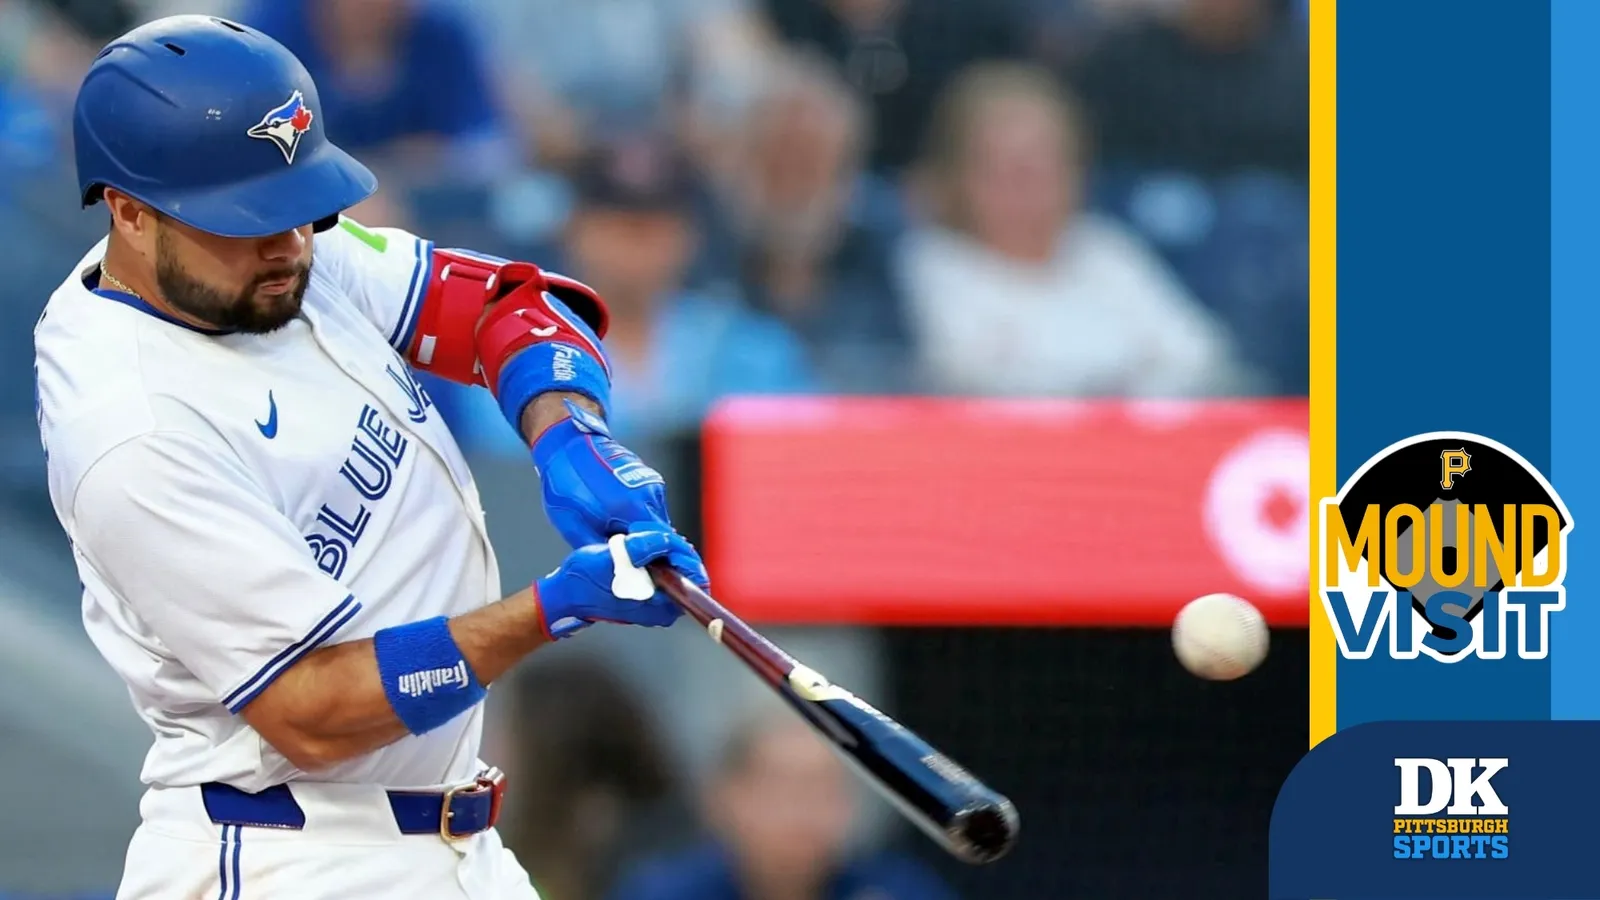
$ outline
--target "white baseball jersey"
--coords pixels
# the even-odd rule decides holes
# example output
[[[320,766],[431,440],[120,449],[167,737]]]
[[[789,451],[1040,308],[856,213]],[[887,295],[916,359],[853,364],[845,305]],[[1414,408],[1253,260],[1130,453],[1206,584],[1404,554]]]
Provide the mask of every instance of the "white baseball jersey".
[[[456,443],[402,357],[428,281],[432,244],[397,229],[365,229],[347,222],[314,237],[314,261],[300,319],[269,335],[205,333],[163,317],[130,295],[104,296],[90,291],[106,242],[93,248],[52,296],[35,331],[40,418],[52,501],[72,545],[83,586],[83,622],[92,641],[129,687],[134,706],[156,735],[141,777],[152,786],[184,786],[219,780],[249,791],[305,777],[237,714],[293,663],[321,646],[371,636],[380,629],[441,615],[458,616],[500,598],[500,585],[475,484]],[[419,787],[470,780],[478,770],[482,705],[434,731],[316,773],[313,780]]]

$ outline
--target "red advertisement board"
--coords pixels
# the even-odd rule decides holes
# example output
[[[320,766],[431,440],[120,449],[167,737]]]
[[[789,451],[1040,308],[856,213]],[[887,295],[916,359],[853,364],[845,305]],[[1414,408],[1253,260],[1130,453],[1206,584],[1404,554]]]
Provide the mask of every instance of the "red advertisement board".
[[[1224,590],[1249,598],[1276,625],[1303,625],[1307,622],[1309,541],[1308,411],[1304,401],[1108,402],[911,399],[752,398],[727,401],[710,416],[705,430],[705,547],[715,595],[754,622],[812,623],[1166,626],[1184,602],[1202,594]]]

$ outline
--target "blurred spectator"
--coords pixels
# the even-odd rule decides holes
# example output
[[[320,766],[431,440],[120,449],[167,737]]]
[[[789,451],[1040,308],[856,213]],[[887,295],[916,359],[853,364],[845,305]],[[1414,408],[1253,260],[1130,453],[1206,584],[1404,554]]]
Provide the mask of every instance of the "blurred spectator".
[[[954,896],[932,873],[908,859],[880,854],[859,859],[845,844],[853,809],[848,773],[835,753],[788,709],[744,723],[730,741],[705,798],[705,817],[715,838],[712,843],[679,855],[652,861],[633,871],[609,896],[611,900],[931,900],[945,900]]]
[[[1183,167],[1215,175],[1243,168],[1266,168],[1305,178],[1308,162],[1308,54],[1304,25],[1278,0],[1179,0],[1166,15],[1140,18],[1108,35],[1076,71],[1075,80],[1094,119],[1100,148],[1107,160],[1120,165]]]
[[[144,16],[138,0],[33,0],[37,5],[58,15],[91,42],[97,45],[102,45],[134,27]]]
[[[74,200],[70,122],[72,101],[83,73],[108,35],[86,34],[62,9],[32,0],[0,0],[0,246],[5,247],[6,277],[0,288],[0,359],[11,361],[10,377],[0,378],[0,500],[49,513],[43,474],[44,460],[35,419],[32,330],[47,297],[89,246],[105,233],[104,213],[82,214]],[[124,21],[122,5],[113,3],[100,8],[104,21],[87,20],[97,31]]]
[[[978,60],[1020,58],[1028,48],[1012,0],[761,0],[774,29],[783,42],[816,49],[833,59],[870,105],[873,143],[868,159],[870,169],[885,174],[899,172],[916,154],[916,141],[941,89],[957,72]]]
[[[1026,18],[1030,52],[1036,61],[1058,67],[1077,65],[1098,43],[1108,31],[1122,27],[1135,20],[1166,13],[1175,4],[1184,0],[1017,0],[1022,15]]]
[[[1097,3],[1092,0],[1018,0],[1020,13],[1027,23],[1028,54],[1036,61],[1060,68],[1076,63],[1086,53],[1105,26],[1106,17],[1101,15]]]
[[[739,105],[763,43],[760,29],[745,0],[466,0],[490,24],[506,92],[541,163],[564,168],[574,163],[594,144],[644,127],[671,131],[681,125],[680,115],[714,120]]]
[[[375,169],[385,187],[402,189],[413,184],[482,182],[505,174],[518,160],[506,129],[486,61],[470,22],[458,7],[433,0],[257,0],[241,14],[241,19],[278,39],[301,59],[317,83],[328,136]],[[402,225],[394,208],[375,214],[358,208],[352,215],[374,223]]]
[[[700,238],[692,213],[694,183],[683,156],[657,134],[614,140],[587,155],[573,177],[575,203],[555,258],[538,260],[542,266],[579,278],[596,289],[607,302],[612,317],[604,342],[612,370],[612,406],[606,420],[620,440],[645,440],[696,426],[713,401],[727,394],[793,393],[814,390],[817,382],[801,341],[781,320],[746,307],[734,294],[685,288],[685,277]],[[468,452],[525,456],[524,440],[511,429],[486,391],[445,387],[435,398]]]
[[[131,23],[131,18],[123,5],[113,1],[96,5],[100,14],[90,17],[88,24],[96,27],[89,31],[54,5],[28,0],[0,0],[0,91],[8,83],[15,89],[18,84],[25,84],[54,107],[60,118],[65,119],[82,76],[102,44],[121,31],[114,27],[120,23]],[[109,26],[114,29],[108,32],[101,29]]]
[[[900,261],[926,378],[946,390],[967,393],[1093,396],[1191,396],[1238,387],[1225,332],[1131,232],[1082,208],[1086,148],[1075,107],[1046,71],[998,63],[974,68],[959,78],[937,112],[917,183],[931,223],[909,236]]]
[[[10,73],[0,70],[0,180],[0,199],[5,196],[6,184],[23,172],[48,166],[55,162],[66,148],[68,140],[65,125],[58,110],[53,108],[37,84],[17,73]]]
[[[649,839],[650,812],[672,792],[674,774],[662,740],[646,710],[607,667],[584,657],[541,658],[518,671],[513,686],[512,742],[516,755],[507,772],[515,787],[508,793],[506,843],[530,874],[544,900],[592,900],[602,895],[618,862],[628,859],[631,842]]]
[[[684,290],[683,278],[699,238],[691,214],[693,183],[682,158],[665,143],[648,137],[617,141],[591,155],[580,167],[575,182],[578,200],[563,242],[568,272],[597,289],[611,308],[611,324],[605,342],[613,369],[613,407],[609,421],[621,432],[656,432],[694,425],[715,399],[725,394],[804,391],[815,383],[800,341],[781,321],[743,306],[736,298]]]
[[[1128,223],[1162,256],[1199,300],[1231,328],[1241,355],[1255,370],[1271,379],[1261,387],[1270,392],[1304,395],[1308,382],[1308,200],[1305,180],[1260,170],[1207,179],[1175,169],[1097,176],[1094,204]]]
[[[908,343],[901,302],[890,266],[891,236],[884,225],[900,218],[898,194],[860,170],[868,135],[864,111],[848,86],[824,59],[785,54],[773,68],[733,145],[733,160],[720,177],[721,222],[729,233],[721,241],[722,266],[737,280],[741,293],[752,306],[786,321],[804,341],[821,377],[833,391],[880,391],[902,389]]]

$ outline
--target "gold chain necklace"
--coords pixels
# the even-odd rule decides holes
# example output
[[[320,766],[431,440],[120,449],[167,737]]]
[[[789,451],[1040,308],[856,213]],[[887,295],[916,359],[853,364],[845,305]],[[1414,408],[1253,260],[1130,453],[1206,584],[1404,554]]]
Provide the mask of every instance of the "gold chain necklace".
[[[107,271],[103,261],[99,267],[102,280],[110,283],[112,287],[118,290],[131,295],[142,300],[142,296],[140,295]]]

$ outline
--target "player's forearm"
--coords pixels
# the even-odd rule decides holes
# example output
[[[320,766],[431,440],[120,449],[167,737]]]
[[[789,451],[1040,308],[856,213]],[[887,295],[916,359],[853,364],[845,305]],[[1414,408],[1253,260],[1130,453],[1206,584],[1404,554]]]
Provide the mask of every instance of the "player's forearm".
[[[368,639],[322,648],[293,666],[243,712],[246,719],[278,750],[300,769],[312,771],[377,750],[405,737],[410,732],[397,713],[381,675],[375,640]],[[449,620],[449,633],[479,683],[489,685],[545,642],[537,603],[531,588],[476,611]]]
[[[604,415],[599,405],[587,397],[579,394],[567,392],[548,392],[538,396],[524,408],[521,420],[521,432],[524,438],[530,445],[548,428],[569,416],[563,401],[571,400],[577,405],[598,415]]]

